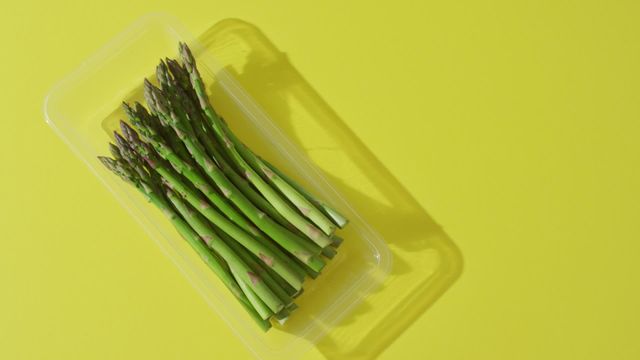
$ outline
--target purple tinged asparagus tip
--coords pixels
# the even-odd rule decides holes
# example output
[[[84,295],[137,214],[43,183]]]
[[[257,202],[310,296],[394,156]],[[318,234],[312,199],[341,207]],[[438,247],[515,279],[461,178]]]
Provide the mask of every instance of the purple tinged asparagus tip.
[[[170,111],[169,108],[168,100],[160,89],[153,87],[151,89],[151,93],[154,100],[154,104],[159,111],[160,112],[165,114],[169,114]]]
[[[153,95],[153,91],[155,87],[146,77],[144,80],[144,90],[145,94],[152,95]]]
[[[160,59],[160,61],[156,68],[156,79],[157,77],[159,83],[162,85],[163,89],[165,89],[166,84],[170,84],[170,80],[167,66],[164,60]]]
[[[136,117],[135,113],[129,104],[125,102],[123,102],[122,105],[122,107],[124,111],[130,119],[132,119]]]
[[[179,49],[181,57],[185,66],[189,72],[192,72],[195,68],[195,61],[192,53],[188,46],[187,47],[186,43],[180,42],[179,45]]]
[[[121,120],[120,122],[120,126],[122,133],[127,140],[131,142],[139,142],[139,137],[137,133],[130,125],[125,122]]]
[[[147,81],[149,80],[145,79],[143,95],[146,102],[148,106],[150,111],[153,113],[157,113],[157,109],[155,105],[155,101],[152,94],[152,85]]]
[[[188,85],[190,83],[189,76],[184,67],[182,67],[178,61],[171,59],[167,59],[167,64],[171,73],[176,80],[184,85]]]
[[[116,131],[113,132],[117,146],[121,148],[128,146],[128,144],[125,138]]]
[[[135,107],[135,112],[138,116],[142,117],[150,115],[149,114],[147,110],[141,103],[136,101],[134,105]]]
[[[102,156],[97,156],[98,160],[109,170],[113,172],[115,172],[115,161],[112,159],[108,157]]]
[[[122,133],[125,138],[129,139],[129,129],[130,129],[128,124],[122,120],[120,120],[119,123],[120,128]]]

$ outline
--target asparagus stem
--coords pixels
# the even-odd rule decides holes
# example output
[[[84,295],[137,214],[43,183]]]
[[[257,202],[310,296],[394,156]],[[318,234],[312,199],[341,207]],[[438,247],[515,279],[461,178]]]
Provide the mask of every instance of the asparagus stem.
[[[298,232],[302,236],[298,236],[295,240],[299,242],[310,254],[317,255],[322,252],[322,249],[302,234],[277,211],[267,200],[254,190],[249,183],[237,174],[224,158],[218,149],[214,147],[212,151],[214,158],[219,161],[220,167],[223,171],[238,187],[255,205],[272,217],[280,219],[277,223],[290,228],[288,229],[294,232]]]
[[[239,255],[242,260],[256,273],[260,276],[269,287],[280,299],[283,303],[288,305],[292,302],[292,298],[283,288],[266,270],[259,262],[254,259],[250,253],[231,238],[224,232],[214,228],[222,240]]]
[[[199,212],[193,210],[187,203],[183,202],[177,194],[172,190],[167,187],[166,192],[167,197],[190,226],[197,232],[207,245],[219,254],[227,263],[232,270],[232,273],[238,276],[245,284],[251,288],[256,294],[273,313],[278,313],[285,305],[264,282],[260,276],[252,271],[244,261],[215,233],[213,229]]]
[[[228,131],[229,135],[242,155],[254,169],[259,170],[265,180],[277,188],[288,200],[292,202],[301,213],[310,220],[327,235],[333,234],[336,228],[332,221],[328,218],[313,204],[305,197],[295,190],[296,189],[284,180],[251,151],[246,145],[242,144],[232,131]]]
[[[290,285],[280,276],[271,269],[269,267],[265,267],[266,272],[270,275],[291,298],[295,298],[302,292],[302,288],[299,290],[297,290]],[[300,266],[300,272],[306,277],[306,272],[302,266]],[[254,258],[255,260],[255,255],[251,254]],[[295,265],[299,266],[298,264]]]
[[[292,187],[301,194],[316,207],[320,209],[324,214],[332,220],[334,224],[340,228],[344,228],[348,223],[348,219],[337,210],[334,208],[323,202],[311,194],[304,188],[291,178],[285,174],[275,166],[263,158],[258,156],[259,159],[272,171],[277,174]]]
[[[251,288],[241,277],[238,272],[231,268],[231,273],[236,279],[240,287],[250,302],[256,310],[261,317],[265,320],[271,317],[274,313],[269,308]],[[286,309],[284,307],[281,311]]]
[[[99,160],[111,171],[115,173],[132,185],[138,190],[170,220],[178,232],[198,254],[205,263],[220,279],[223,283],[240,302],[247,312],[265,332],[272,326],[269,322],[264,320],[251,305],[248,299],[244,294],[239,286],[226,269],[224,264],[210,251],[195,231],[191,228],[187,222],[183,220],[160,194],[152,191],[148,183],[150,181],[151,175],[143,177],[135,174],[123,164],[122,157],[114,159],[99,156]]]
[[[304,264],[300,262],[299,261],[297,258],[290,257],[293,261],[298,263],[303,269],[307,276],[308,276],[313,279],[316,279],[320,274],[320,273],[310,268]]]
[[[331,244],[331,240],[325,235],[318,228],[308,221],[285,201],[270,185],[265,182],[247,162],[243,156],[252,157],[252,152],[243,151],[243,146],[238,146],[238,141],[231,131],[227,132],[225,125],[215,112],[210,103],[201,77],[196,67],[194,58],[186,44],[180,43],[180,53],[184,64],[190,75],[191,84],[197,95],[200,106],[204,113],[207,120],[213,129],[217,139],[221,144],[225,144],[225,150],[230,157],[236,164],[236,166],[243,170],[246,177],[271,204],[298,229],[321,247],[325,247]],[[243,152],[242,156],[239,151]]]
[[[259,241],[243,230],[233,222],[210,206],[206,199],[184,182],[179,173],[164,162],[159,155],[165,154],[164,158],[170,161],[177,168],[182,170],[182,174],[192,181],[195,186],[210,199],[219,196],[212,188],[195,173],[190,165],[184,163],[180,163],[173,152],[163,144],[153,140],[151,131],[140,124],[139,128],[146,132],[147,139],[151,140],[157,152],[153,150],[139,138],[137,133],[127,124],[122,121],[121,125],[123,133],[129,142],[146,161],[172,188],[180,193],[192,206],[196,208],[210,221],[225,232],[259,258],[264,263],[280,275],[292,286],[297,289],[301,288],[303,278],[283,253]]]

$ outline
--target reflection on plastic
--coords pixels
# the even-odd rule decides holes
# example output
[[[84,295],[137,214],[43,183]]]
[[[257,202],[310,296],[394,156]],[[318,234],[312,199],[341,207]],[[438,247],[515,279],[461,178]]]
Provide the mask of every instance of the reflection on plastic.
[[[447,235],[402,185],[368,149],[290,63],[285,54],[279,51],[257,27],[239,20],[231,19],[219,22],[198,38],[202,46],[214,54],[223,67],[230,72],[290,139],[305,152],[355,208],[380,232],[390,246],[394,256],[394,264],[391,274],[377,292],[369,297],[327,334],[316,347],[329,358],[372,358],[379,354],[444,293],[460,275],[462,270],[462,258],[460,252]],[[251,144],[251,129],[238,128],[239,134]],[[266,147],[256,151],[267,154],[272,150]]]

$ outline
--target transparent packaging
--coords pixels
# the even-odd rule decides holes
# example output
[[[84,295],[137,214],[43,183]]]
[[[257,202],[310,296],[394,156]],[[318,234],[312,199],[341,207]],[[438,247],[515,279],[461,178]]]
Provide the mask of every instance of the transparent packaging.
[[[384,240],[323,175],[296,144],[286,137],[283,133],[239,84],[235,76],[222,59],[192,36],[174,19],[165,15],[149,15],[139,20],[111,41],[55,86],[47,96],[44,109],[46,121],[109,189],[200,292],[205,299],[256,356],[265,359],[282,359],[297,358],[316,345],[386,280],[391,270],[392,254]],[[107,146],[120,118],[125,118],[120,106],[122,100],[133,101],[142,99],[142,78],[151,77],[159,58],[176,57],[178,41],[184,41],[191,45],[215,106],[235,131],[259,153],[287,173],[292,175],[313,193],[336,207],[350,219],[350,224],[339,233],[345,240],[336,257],[330,261],[319,278],[305,282],[305,292],[297,301],[299,307],[284,325],[278,325],[264,334],[252,321],[216,277],[202,262],[159,211],[146,202],[138,192],[104,169],[95,157],[109,153]],[[347,338],[352,335],[347,331],[339,336]]]

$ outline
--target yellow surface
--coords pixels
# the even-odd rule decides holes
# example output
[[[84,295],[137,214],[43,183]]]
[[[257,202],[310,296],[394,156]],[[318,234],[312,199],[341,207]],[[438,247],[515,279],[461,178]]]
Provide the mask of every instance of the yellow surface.
[[[381,359],[417,358],[442,359],[639,359],[639,304],[640,204],[640,120],[640,5],[634,1],[458,2],[448,4],[395,1],[374,8],[371,1],[306,3],[254,2],[126,2],[113,0],[94,4],[64,1],[15,4],[2,15],[0,40],[4,50],[0,75],[4,84],[0,99],[4,122],[0,154],[0,223],[2,246],[0,253],[0,359],[135,359],[248,358],[249,354],[106,190],[42,121],[42,100],[49,87],[120,30],[145,12],[162,10],[178,16],[196,35],[223,18],[238,17],[258,26],[378,159],[386,166],[459,247],[465,260],[461,279],[380,355]]]

